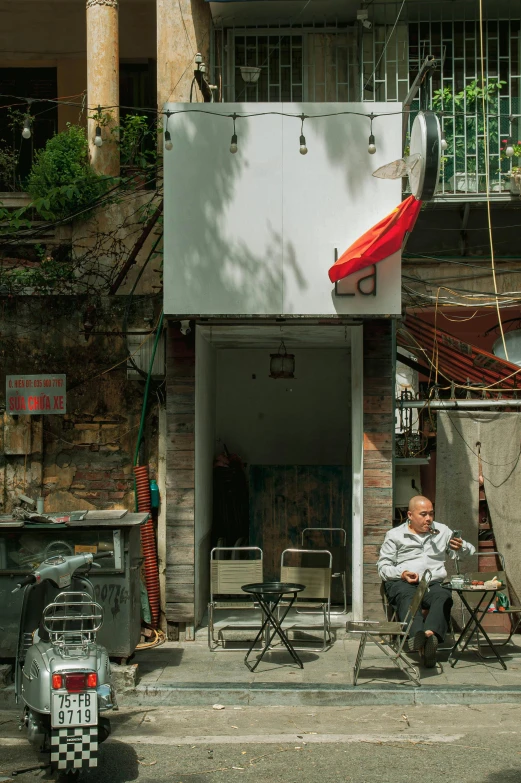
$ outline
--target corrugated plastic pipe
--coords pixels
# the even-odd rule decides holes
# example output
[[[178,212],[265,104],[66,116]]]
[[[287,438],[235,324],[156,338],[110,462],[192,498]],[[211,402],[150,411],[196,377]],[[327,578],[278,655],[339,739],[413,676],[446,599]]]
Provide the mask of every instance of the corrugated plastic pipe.
[[[154,526],[151,511],[151,502],[148,466],[138,466],[139,452],[142,440],[146,415],[146,409],[151,377],[157,347],[161,334],[164,315],[162,311],[159,321],[153,348],[146,382],[139,429],[134,460],[136,511],[148,512],[148,520],[141,528],[141,540],[144,559],[145,582],[149,601],[153,627],[157,627],[159,623],[160,609],[160,593],[157,552]]]

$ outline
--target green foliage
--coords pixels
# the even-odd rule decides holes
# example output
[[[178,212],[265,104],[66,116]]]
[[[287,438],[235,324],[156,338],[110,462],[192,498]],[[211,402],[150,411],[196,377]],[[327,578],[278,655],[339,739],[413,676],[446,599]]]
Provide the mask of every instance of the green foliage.
[[[121,119],[119,126],[115,127],[113,131],[117,137],[120,150],[120,163],[123,168],[133,167],[145,170],[152,170],[157,162],[157,142],[158,128],[156,122],[144,115],[130,114]]]
[[[0,140],[0,182],[6,187],[13,190],[15,189],[15,177],[18,160],[18,155],[10,146],[6,144],[4,140]]]
[[[500,168],[499,157],[500,116],[499,103],[499,93],[506,82],[491,78],[483,88],[476,79],[469,83],[463,90],[454,94],[449,86],[439,89],[433,95],[433,109],[444,114],[444,128],[448,145],[444,159],[444,173],[447,178],[453,173],[478,173],[483,176],[485,172],[485,148],[483,106],[484,99],[487,118],[487,148],[489,159],[489,169],[492,177],[497,176]]]
[[[21,290],[35,289],[39,296],[54,293],[58,287],[62,290],[74,284],[75,280],[74,270],[70,264],[49,256],[42,259],[38,266],[31,267],[23,266],[4,271],[0,278],[2,286],[11,290],[15,293]]]
[[[48,141],[44,149],[35,154],[35,159],[28,180],[27,190],[32,200],[31,206],[46,220],[64,219],[94,203],[106,190],[106,178],[96,174],[89,164],[88,151],[88,143],[85,130],[79,126],[68,124],[66,130],[57,134]]]

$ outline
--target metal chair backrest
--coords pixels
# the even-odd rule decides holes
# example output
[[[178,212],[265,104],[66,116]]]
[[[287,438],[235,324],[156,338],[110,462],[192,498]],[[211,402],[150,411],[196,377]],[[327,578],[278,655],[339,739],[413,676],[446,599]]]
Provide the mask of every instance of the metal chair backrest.
[[[427,569],[424,573],[419,583],[410,605],[408,612],[403,623],[408,623],[408,628],[411,626],[415,616],[420,608],[425,594],[427,590],[432,577],[431,571]]]
[[[319,550],[287,549],[282,552],[281,559],[281,582],[303,584],[306,589],[298,594],[297,600],[301,599],[330,601],[331,587],[332,561],[332,553],[328,550]],[[299,557],[312,555],[328,556],[329,567],[312,567],[299,565],[295,566],[284,565],[285,557],[291,553],[299,556]],[[319,559],[323,560],[323,556]]]
[[[215,547],[211,552],[210,601],[214,601],[214,595],[240,595],[243,599],[246,595],[241,591],[244,584],[263,582],[263,553],[259,547]],[[229,552],[231,556],[248,552],[254,552],[260,555],[254,559],[221,559],[223,552]]]
[[[333,559],[333,572],[345,572],[347,564],[347,533],[344,528],[314,527],[308,527],[303,530],[301,534],[301,545],[304,546],[305,541],[305,537],[311,538],[310,533],[321,533],[324,537],[331,536],[331,546],[328,551],[331,551]],[[341,538],[340,545],[333,545],[333,540],[335,536]]]

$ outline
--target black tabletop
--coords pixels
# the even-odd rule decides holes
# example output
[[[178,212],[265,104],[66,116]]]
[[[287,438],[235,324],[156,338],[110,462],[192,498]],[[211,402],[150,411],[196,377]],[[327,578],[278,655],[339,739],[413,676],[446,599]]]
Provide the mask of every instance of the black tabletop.
[[[301,584],[274,582],[267,582],[263,583],[255,583],[242,586],[242,590],[248,593],[252,593],[260,595],[279,595],[289,593],[296,593],[304,590],[305,586]]]

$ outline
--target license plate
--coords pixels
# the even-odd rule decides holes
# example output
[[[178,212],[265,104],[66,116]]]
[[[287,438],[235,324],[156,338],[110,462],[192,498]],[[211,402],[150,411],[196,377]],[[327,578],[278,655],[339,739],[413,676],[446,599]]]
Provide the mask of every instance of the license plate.
[[[98,721],[97,710],[97,693],[93,691],[78,693],[53,693],[51,707],[51,725],[53,728],[64,727],[70,727],[96,725]]]

